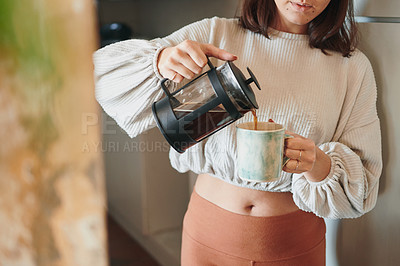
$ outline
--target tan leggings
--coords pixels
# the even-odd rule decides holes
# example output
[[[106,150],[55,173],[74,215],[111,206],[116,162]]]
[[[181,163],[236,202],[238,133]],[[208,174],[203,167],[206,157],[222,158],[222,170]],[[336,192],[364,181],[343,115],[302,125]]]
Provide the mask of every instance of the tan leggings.
[[[181,266],[208,266],[214,265],[218,266],[281,265],[296,266],[294,265],[319,266],[325,265],[325,234],[326,230],[324,220],[312,214],[300,210],[284,215],[268,217],[257,217],[238,214],[225,210],[201,197],[194,190],[184,220],[182,240],[181,261]]]

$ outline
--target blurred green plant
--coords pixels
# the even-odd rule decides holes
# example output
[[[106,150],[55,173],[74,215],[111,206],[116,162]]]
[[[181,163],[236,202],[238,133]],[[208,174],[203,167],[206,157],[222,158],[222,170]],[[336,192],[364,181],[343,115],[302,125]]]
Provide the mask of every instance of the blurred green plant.
[[[43,159],[50,145],[57,137],[57,130],[53,120],[54,102],[54,97],[56,93],[61,87],[61,79],[57,72],[57,65],[54,58],[54,52],[58,50],[56,49],[52,30],[56,29],[48,19],[45,0],[0,0],[0,66],[8,79],[12,80],[12,92],[19,100],[23,104],[23,108],[20,113],[20,122],[30,134],[30,148]]]

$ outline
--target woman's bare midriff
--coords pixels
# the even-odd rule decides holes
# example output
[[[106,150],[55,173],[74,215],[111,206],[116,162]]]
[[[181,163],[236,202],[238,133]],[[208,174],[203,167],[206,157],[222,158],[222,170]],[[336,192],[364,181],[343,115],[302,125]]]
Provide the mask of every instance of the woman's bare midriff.
[[[211,176],[207,174],[200,174],[197,179],[195,186],[196,192],[202,197],[220,207],[226,210],[239,214],[255,216],[276,216],[285,214],[299,210],[292,198],[292,194],[289,192],[273,192],[254,190],[233,185]]]

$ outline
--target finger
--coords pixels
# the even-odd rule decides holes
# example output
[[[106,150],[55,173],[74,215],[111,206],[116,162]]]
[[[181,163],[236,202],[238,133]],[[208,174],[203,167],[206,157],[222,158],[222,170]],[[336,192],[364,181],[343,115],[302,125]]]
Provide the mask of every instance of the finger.
[[[285,172],[294,173],[299,173],[303,172],[301,166],[302,165],[299,161],[291,159],[291,160],[288,161],[283,169]]]
[[[217,58],[218,59],[226,61],[233,61],[237,59],[237,56],[222,49],[218,48],[213,45],[209,44],[200,44],[200,47],[201,49],[206,55]]]
[[[300,153],[302,153],[301,155],[302,155],[301,157],[305,156],[304,155],[304,151],[302,150],[288,149],[288,147],[285,151],[285,156],[291,159],[300,160],[301,158],[300,159]]]
[[[170,69],[175,72],[184,77],[185,78],[190,79],[194,78],[195,73],[194,73],[183,64],[180,62],[175,62],[171,65]]]
[[[184,78],[183,76],[177,73],[176,72],[171,80],[176,83],[180,83]]]
[[[314,150],[315,148],[315,143],[310,139],[305,138],[299,135],[295,134],[295,137],[293,138],[289,138],[285,139],[285,147],[290,149],[299,150]]]
[[[180,74],[175,71],[171,69],[169,69],[165,70],[162,74],[162,75],[164,78],[168,78],[168,79],[177,83],[181,82],[183,79],[183,78]]]
[[[202,68],[206,63],[203,65],[202,66],[198,65],[198,64],[193,57],[199,56],[198,54],[193,51],[189,51],[188,50],[189,54],[185,54],[182,58],[180,62],[188,69],[194,74],[200,74],[202,70]],[[206,58],[205,55],[203,54],[205,58]],[[196,60],[198,60],[197,58]],[[204,59],[206,60],[208,59]]]
[[[300,138],[304,138],[304,137],[300,135],[287,130],[286,129],[285,134],[288,134],[294,137]]]
[[[171,73],[169,74],[168,75],[168,79],[172,80],[173,81],[178,74],[179,73],[172,71],[168,71]]]
[[[287,139],[285,142],[285,146],[287,149],[296,150],[302,150],[306,149],[305,145],[303,140],[298,138],[290,138],[292,139]]]
[[[188,45],[186,48],[186,52],[195,63],[200,70],[197,74],[200,73],[202,68],[207,64],[208,60],[206,55],[202,49],[201,50],[200,45]]]

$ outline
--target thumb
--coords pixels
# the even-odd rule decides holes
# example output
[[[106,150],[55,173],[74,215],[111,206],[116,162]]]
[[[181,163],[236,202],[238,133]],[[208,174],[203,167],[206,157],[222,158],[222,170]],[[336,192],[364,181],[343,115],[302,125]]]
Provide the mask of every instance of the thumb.
[[[200,47],[201,49],[207,56],[214,57],[221,60],[228,61],[233,61],[237,59],[238,57],[235,55],[217,47],[211,44],[201,44]]]

